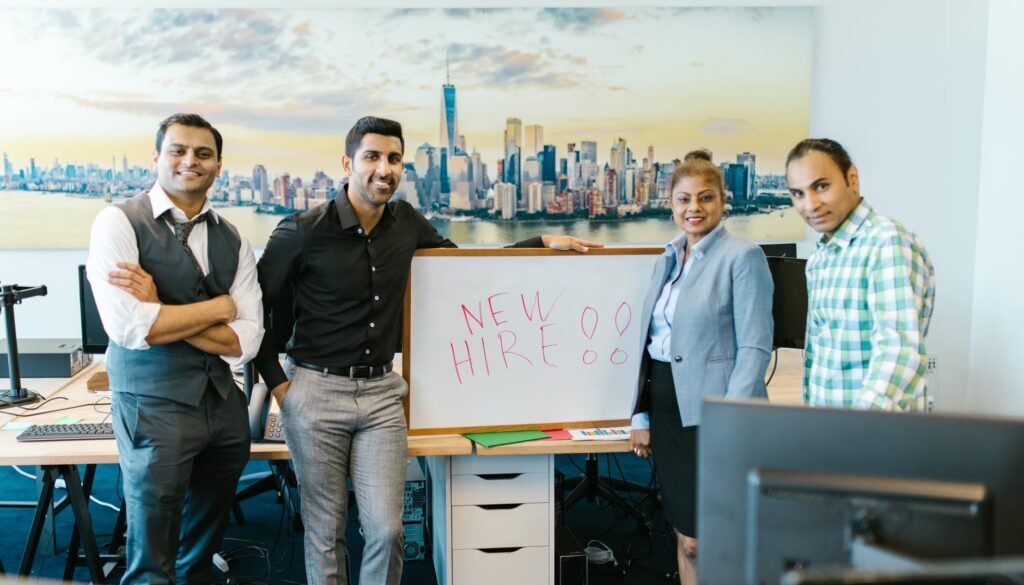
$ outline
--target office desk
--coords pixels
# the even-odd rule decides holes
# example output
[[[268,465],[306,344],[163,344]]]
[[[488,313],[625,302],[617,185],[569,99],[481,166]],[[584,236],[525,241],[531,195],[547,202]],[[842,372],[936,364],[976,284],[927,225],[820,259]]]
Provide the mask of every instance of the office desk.
[[[554,512],[554,455],[629,452],[627,441],[540,441],[489,448],[477,447],[459,435],[409,437],[409,456],[429,456],[434,508],[434,560],[440,585],[471,583],[480,570],[490,572],[484,581],[498,585],[504,577],[520,585],[529,582],[552,584],[554,567],[553,540]],[[80,538],[93,580],[101,583],[103,577],[87,504],[94,465],[118,463],[116,446],[113,440],[16,443],[17,432],[0,431],[0,465],[41,465],[42,486],[33,527],[22,561],[21,573],[29,573],[46,512],[51,505],[55,480],[64,477],[76,522],[66,573],[74,568],[70,553],[76,550]],[[68,398],[45,405],[38,412],[79,404],[82,408],[23,419],[40,425],[67,415],[81,417],[83,422],[101,422],[107,415],[109,398],[101,399],[87,392],[86,383],[90,375],[103,370],[98,362],[71,379],[26,380],[26,385],[43,395]],[[777,373],[768,390],[771,402],[799,404],[802,359],[798,350],[780,350]],[[279,443],[252,444],[252,459],[278,461],[291,458],[286,445]],[[511,542],[529,543],[508,547],[494,546],[485,540],[497,522]],[[7,424],[19,409],[0,411],[0,424]],[[84,482],[77,472],[79,464],[87,464]],[[515,548],[513,552],[493,552],[494,548]],[[98,401],[104,404],[99,413],[91,406]],[[452,525],[453,508],[457,517],[457,527]],[[507,526],[522,528],[517,532],[503,529]],[[532,568],[528,579],[522,576]]]
[[[0,431],[0,465],[29,465],[40,466],[41,487],[33,521],[19,570],[24,576],[30,573],[48,511],[52,508],[55,483],[63,478],[67,489],[69,505],[74,513],[76,527],[71,536],[65,573],[66,580],[73,574],[80,542],[93,581],[99,583],[105,579],[101,564],[102,558],[94,536],[88,505],[96,464],[115,464],[119,462],[115,440],[80,440],[19,443],[15,440],[20,431]],[[87,391],[87,381],[93,374],[103,371],[102,364],[93,364],[73,378],[41,381],[27,380],[27,385],[49,398],[58,398],[31,412],[15,408],[8,412],[0,412],[0,425],[23,421],[38,424],[52,423],[64,416],[80,418],[82,422],[109,422],[110,398],[97,396]],[[409,437],[409,456],[449,456],[472,454],[472,442],[458,435],[440,435],[427,437]],[[251,446],[251,459],[276,461],[290,459],[290,453],[285,443],[258,443]],[[85,464],[85,476],[80,476],[78,466]],[[46,414],[42,413],[74,406],[79,407]],[[21,417],[17,414],[35,414],[39,416]]]

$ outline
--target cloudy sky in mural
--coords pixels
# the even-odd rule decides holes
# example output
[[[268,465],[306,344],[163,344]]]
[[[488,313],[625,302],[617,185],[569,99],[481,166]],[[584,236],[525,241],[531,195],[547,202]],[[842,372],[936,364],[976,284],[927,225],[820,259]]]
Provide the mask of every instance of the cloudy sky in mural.
[[[640,158],[652,144],[658,161],[668,161],[698,147],[710,147],[718,159],[730,159],[741,150],[754,150],[765,172],[780,172],[785,146],[806,135],[810,92],[811,10],[804,8],[714,9],[529,9],[498,10],[171,10],[53,10],[13,9],[0,11],[0,54],[5,55],[0,88],[0,148],[19,163],[28,157],[74,163],[103,162],[126,155],[131,164],[148,164],[156,122],[173,111],[202,112],[226,134],[225,169],[244,174],[261,162],[273,173],[287,170],[305,175],[321,169],[336,174],[345,130],[362,114],[397,118],[406,127],[408,153],[422,142],[438,144],[441,91],[449,62],[451,83],[457,88],[458,124],[469,151],[478,150],[492,169],[501,152],[506,117],[544,126],[544,141],[564,152],[566,143],[597,140],[599,161],[606,161],[611,142],[621,135]]]

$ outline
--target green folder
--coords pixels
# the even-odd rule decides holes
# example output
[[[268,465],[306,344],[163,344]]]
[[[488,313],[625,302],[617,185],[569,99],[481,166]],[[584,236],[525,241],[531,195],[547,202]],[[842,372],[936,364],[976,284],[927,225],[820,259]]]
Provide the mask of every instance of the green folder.
[[[463,436],[478,444],[488,448],[498,446],[542,439],[545,439],[549,437],[546,433],[535,430],[528,430],[526,431],[492,432],[486,433],[468,433]]]

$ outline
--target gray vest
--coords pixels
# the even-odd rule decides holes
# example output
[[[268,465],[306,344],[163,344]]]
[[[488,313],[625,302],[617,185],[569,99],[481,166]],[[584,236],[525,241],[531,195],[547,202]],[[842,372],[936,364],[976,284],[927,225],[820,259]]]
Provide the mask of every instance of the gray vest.
[[[120,205],[134,231],[139,251],[139,265],[153,277],[161,303],[171,305],[184,305],[206,300],[228,293],[236,273],[241,242],[237,231],[223,218],[207,221],[209,273],[202,278],[196,273],[183,247],[176,239],[173,232],[162,218],[154,219],[149,196],[144,194]],[[127,349],[110,341],[106,361],[112,390],[162,398],[190,405],[198,405],[210,380],[223,398],[236,388],[230,369],[219,356],[206,353],[182,341],[161,345],[154,345],[144,350]]]

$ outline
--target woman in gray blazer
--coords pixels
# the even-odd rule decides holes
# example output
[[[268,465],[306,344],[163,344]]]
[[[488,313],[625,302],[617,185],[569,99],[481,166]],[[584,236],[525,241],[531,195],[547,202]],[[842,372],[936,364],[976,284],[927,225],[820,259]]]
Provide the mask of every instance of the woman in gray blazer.
[[[668,243],[662,260],[657,264],[643,308],[642,366],[633,399],[633,423],[630,440],[635,453],[644,458],[656,452],[655,471],[660,483],[664,510],[676,531],[680,581],[684,585],[696,582],[696,474],[697,434],[702,399],[711,396],[733,398],[767,397],[764,378],[772,347],[773,331],[772,314],[773,283],[763,251],[756,245],[729,234],[722,223],[726,201],[722,174],[706,151],[690,152],[672,177],[670,196],[672,216],[683,233]]]

